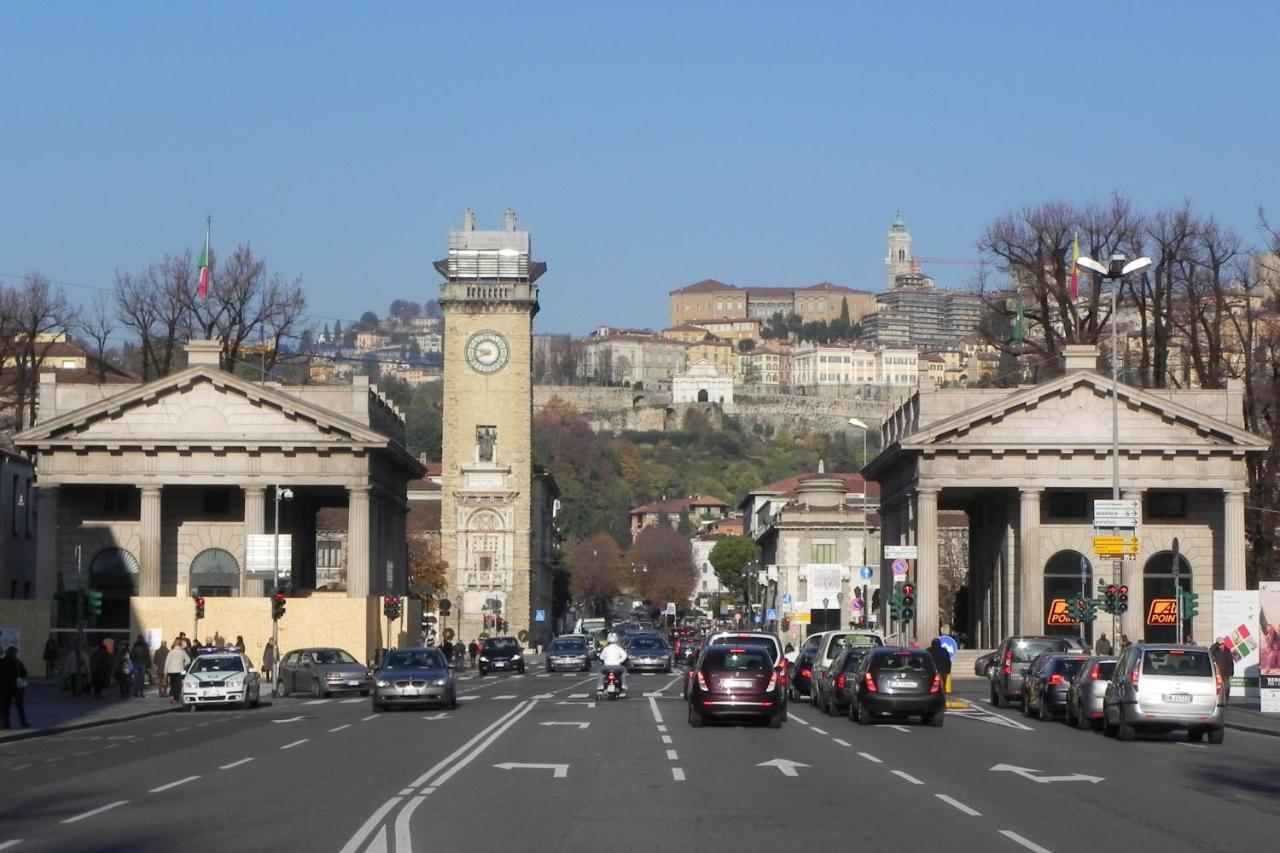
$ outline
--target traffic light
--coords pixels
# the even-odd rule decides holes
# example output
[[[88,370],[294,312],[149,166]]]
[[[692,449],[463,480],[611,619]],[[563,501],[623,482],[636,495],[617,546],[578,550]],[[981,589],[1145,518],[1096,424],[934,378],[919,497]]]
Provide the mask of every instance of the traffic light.
[[[57,606],[58,617],[60,621],[74,621],[77,616],[77,605],[78,591],[65,591],[55,593],[54,598],[56,602]]]
[[[914,620],[916,613],[916,601],[914,585],[910,583],[904,583],[902,587],[901,614],[902,621],[910,621]]]
[[[1128,601],[1129,593],[1129,589],[1127,585],[1120,585],[1116,594],[1116,607],[1115,612],[1119,614],[1125,613],[1129,607]]]
[[[195,619],[200,620],[205,618],[205,599],[201,596],[194,596],[195,614]]]
[[[272,598],[272,617],[273,621],[278,621],[285,615],[286,605],[286,598],[283,592],[276,592]]]
[[[441,617],[448,617],[451,612],[451,601],[448,599],[442,599],[439,603],[439,612]]]
[[[890,617],[893,621],[901,619],[903,593],[902,592],[903,582],[895,582],[890,599]]]
[[[1184,620],[1195,618],[1198,614],[1198,594],[1184,590],[1179,592],[1179,602],[1178,606],[1179,618]]]
[[[1118,613],[1117,607],[1118,599],[1118,587],[1114,584],[1109,584],[1105,587],[1103,608],[1105,612],[1113,614]]]
[[[781,628],[784,632],[789,631],[790,627],[790,618],[786,616],[781,619]]]
[[[402,599],[398,596],[390,595],[384,597],[384,614],[388,620],[395,620],[400,618],[402,610]]]
[[[1083,598],[1084,608],[1084,621],[1091,622],[1095,621],[1097,616],[1096,612],[1097,602],[1094,598]]]
[[[100,616],[102,612],[102,608],[103,596],[101,592],[94,590],[86,590],[84,592],[86,611],[88,615],[93,617]]]
[[[1073,619],[1078,622],[1083,621],[1085,609],[1083,596],[1074,595],[1069,597],[1067,601],[1068,611]]]

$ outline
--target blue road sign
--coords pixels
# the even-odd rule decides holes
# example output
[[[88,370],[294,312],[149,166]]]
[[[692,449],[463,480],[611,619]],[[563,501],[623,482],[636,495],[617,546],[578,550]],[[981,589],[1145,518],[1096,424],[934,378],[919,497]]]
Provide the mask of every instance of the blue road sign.
[[[755,624],[761,624],[762,618],[760,614],[755,614],[753,618]]]
[[[534,611],[534,621],[539,622],[546,622],[546,614],[545,610],[538,609]]]
[[[769,620],[776,620],[778,617],[777,609],[771,608],[767,610],[766,618]]]
[[[948,653],[949,657],[954,658],[958,651],[958,644],[956,640],[950,636],[944,636],[939,637],[939,641],[942,646]]]
[[[862,580],[870,580],[873,576],[873,569],[869,566],[862,566],[859,571],[859,575]]]
[[[781,599],[781,603],[785,605],[792,604],[794,599],[790,593],[784,593]]]

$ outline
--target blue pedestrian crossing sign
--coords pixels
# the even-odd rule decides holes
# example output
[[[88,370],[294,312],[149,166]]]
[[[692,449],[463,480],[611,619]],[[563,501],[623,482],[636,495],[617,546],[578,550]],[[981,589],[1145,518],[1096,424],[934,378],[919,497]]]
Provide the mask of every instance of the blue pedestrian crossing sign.
[[[534,622],[546,622],[546,611],[541,609],[536,609],[534,612]]]
[[[769,620],[776,620],[778,617],[777,609],[771,608],[767,610],[766,618]]]

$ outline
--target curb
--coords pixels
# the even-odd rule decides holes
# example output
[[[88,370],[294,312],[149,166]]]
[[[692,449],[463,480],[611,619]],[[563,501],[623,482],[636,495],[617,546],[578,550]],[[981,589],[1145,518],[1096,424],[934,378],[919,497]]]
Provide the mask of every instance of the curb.
[[[183,710],[182,707],[169,707],[114,718],[88,721],[45,728],[23,731],[0,738],[0,746],[7,743],[54,735],[62,733],[98,727],[136,720]]]
[[[1229,729],[1233,729],[1246,732],[1264,735],[1280,737],[1280,730],[1272,729],[1245,724],[1225,722],[1224,727]]]

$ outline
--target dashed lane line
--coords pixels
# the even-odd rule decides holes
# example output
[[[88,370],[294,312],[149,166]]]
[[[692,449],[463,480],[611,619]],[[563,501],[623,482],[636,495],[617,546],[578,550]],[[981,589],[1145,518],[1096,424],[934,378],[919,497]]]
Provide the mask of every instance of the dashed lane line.
[[[920,780],[902,771],[896,769],[891,771],[893,774],[898,776],[908,782],[915,785],[923,785],[924,783]]]
[[[663,724],[664,720],[658,708],[656,700],[652,696],[649,700],[651,711],[656,724]]]
[[[309,741],[309,738],[304,738],[282,746],[279,748],[282,750],[289,749],[294,747],[305,743]]]
[[[663,743],[669,745],[673,743],[672,738],[668,735],[662,735],[661,738]]]
[[[199,775],[192,775],[157,787],[149,790],[149,793],[160,793],[196,780],[202,777]]]
[[[254,760],[254,757],[248,757],[219,767],[220,770],[228,770],[245,764]]]
[[[676,750],[666,750],[666,757],[670,760],[678,760],[678,756]]]
[[[323,704],[327,703],[331,701],[330,699],[315,699],[306,701],[299,704],[306,705],[314,705]]]
[[[352,697],[354,698],[345,699],[340,701],[340,704],[351,704],[363,702],[367,700],[362,697]]]
[[[517,698],[515,695],[508,694],[504,694],[491,697],[490,698],[495,701],[500,700],[513,700]]]
[[[810,724],[808,721],[794,714],[794,712],[788,711],[788,719],[796,721],[802,725],[809,726]]]
[[[671,770],[674,781],[685,781],[685,773],[682,768],[674,767]]]
[[[879,764],[883,763],[879,758],[875,756],[865,752],[859,752],[858,754],[865,759],[873,763]]]
[[[817,727],[811,727],[810,730],[821,735],[828,735],[828,732],[824,730]]]
[[[121,800],[91,810],[60,821],[63,824],[71,824],[97,815],[126,804],[130,801],[125,800]]]
[[[0,843],[0,850],[4,850],[20,844],[24,839],[11,839]]]
[[[371,714],[367,716],[360,719],[363,722],[372,720],[377,718],[379,714]]]
[[[849,747],[852,745],[845,740],[838,738],[833,738],[834,742],[844,747]]]
[[[333,733],[350,727],[351,724],[344,724],[339,726],[338,726],[329,730],[329,733]]]
[[[998,830],[1001,834],[1019,844],[1034,853],[1052,853],[1047,849],[1037,844],[1011,830]]]
[[[905,733],[910,733],[912,730],[905,726],[893,724],[885,726],[889,728]]]
[[[981,816],[980,812],[953,798],[945,794],[935,794],[935,797],[959,810],[963,813],[970,816]]]

